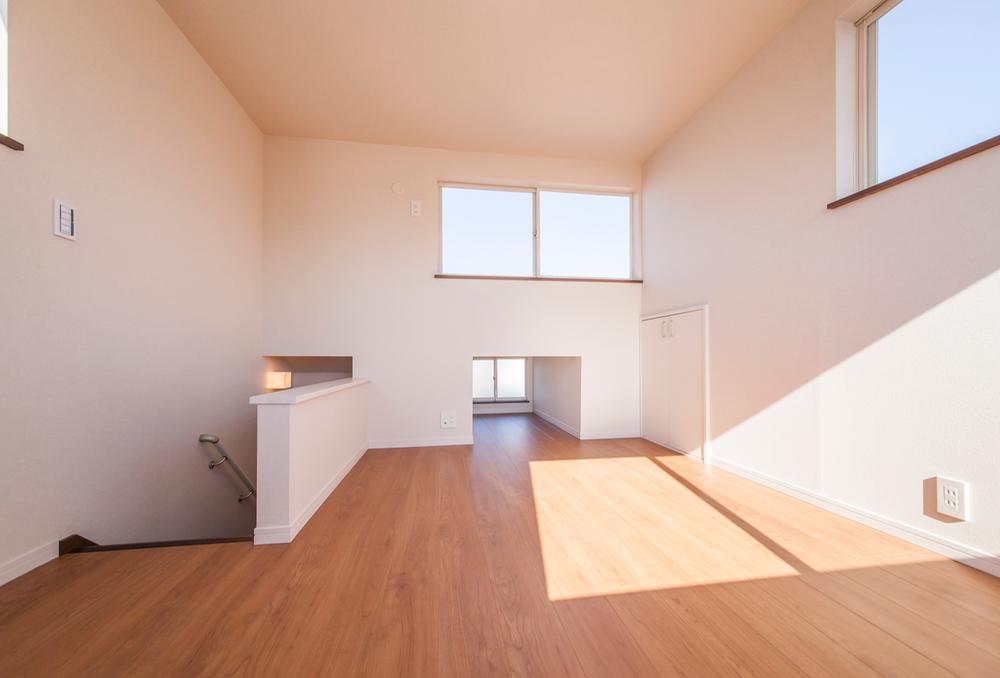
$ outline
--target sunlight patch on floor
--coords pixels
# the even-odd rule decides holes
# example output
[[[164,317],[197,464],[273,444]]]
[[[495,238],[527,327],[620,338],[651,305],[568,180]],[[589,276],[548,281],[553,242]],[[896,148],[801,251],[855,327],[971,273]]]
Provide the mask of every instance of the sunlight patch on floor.
[[[711,490],[700,490],[708,499],[721,505],[721,510],[730,515],[748,530],[755,531],[774,546],[786,548],[800,568],[821,572],[940,561],[947,562],[948,558],[931,553],[924,549],[807,503],[785,494],[717,468],[705,468],[675,454],[656,457],[657,462],[692,486],[705,485],[706,472],[711,478]]]
[[[530,471],[549,600],[555,600],[796,575],[798,570],[709,505],[648,457],[530,461]]]

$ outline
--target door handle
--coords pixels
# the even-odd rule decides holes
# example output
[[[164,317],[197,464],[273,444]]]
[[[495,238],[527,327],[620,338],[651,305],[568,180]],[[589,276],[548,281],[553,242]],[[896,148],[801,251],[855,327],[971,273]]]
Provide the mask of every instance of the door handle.
[[[660,330],[661,338],[666,338],[667,334],[666,333],[666,326],[667,322],[666,320],[662,320],[661,322],[661,326]]]

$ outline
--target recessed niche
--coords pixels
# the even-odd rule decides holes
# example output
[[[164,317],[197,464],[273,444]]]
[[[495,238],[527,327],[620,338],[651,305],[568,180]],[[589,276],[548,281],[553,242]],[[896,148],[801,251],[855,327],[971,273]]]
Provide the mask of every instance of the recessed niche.
[[[264,356],[267,372],[291,373],[290,387],[304,386],[329,381],[353,377],[353,358],[349,356]]]

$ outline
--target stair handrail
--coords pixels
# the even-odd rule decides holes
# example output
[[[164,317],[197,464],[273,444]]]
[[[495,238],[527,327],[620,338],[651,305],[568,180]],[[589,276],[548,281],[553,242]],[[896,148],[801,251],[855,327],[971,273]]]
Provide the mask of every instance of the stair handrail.
[[[247,492],[239,494],[238,502],[242,502],[251,497],[256,495],[256,489],[254,484],[245,473],[236,460],[229,455],[221,444],[219,436],[211,434],[201,434],[198,439],[200,443],[207,443],[213,445],[221,455],[220,459],[210,461],[208,468],[211,470],[229,461],[235,473],[247,488]]]

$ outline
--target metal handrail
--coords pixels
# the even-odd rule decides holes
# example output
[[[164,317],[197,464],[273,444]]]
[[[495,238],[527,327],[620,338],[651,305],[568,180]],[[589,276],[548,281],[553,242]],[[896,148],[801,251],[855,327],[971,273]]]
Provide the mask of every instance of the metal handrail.
[[[234,471],[247,488],[247,492],[239,495],[238,502],[242,502],[251,497],[256,495],[256,489],[253,483],[248,477],[235,459],[231,458],[221,444],[218,436],[210,434],[201,434],[198,440],[202,443],[207,443],[213,445],[221,455],[221,459],[209,461],[209,469],[211,470],[229,461]]]

